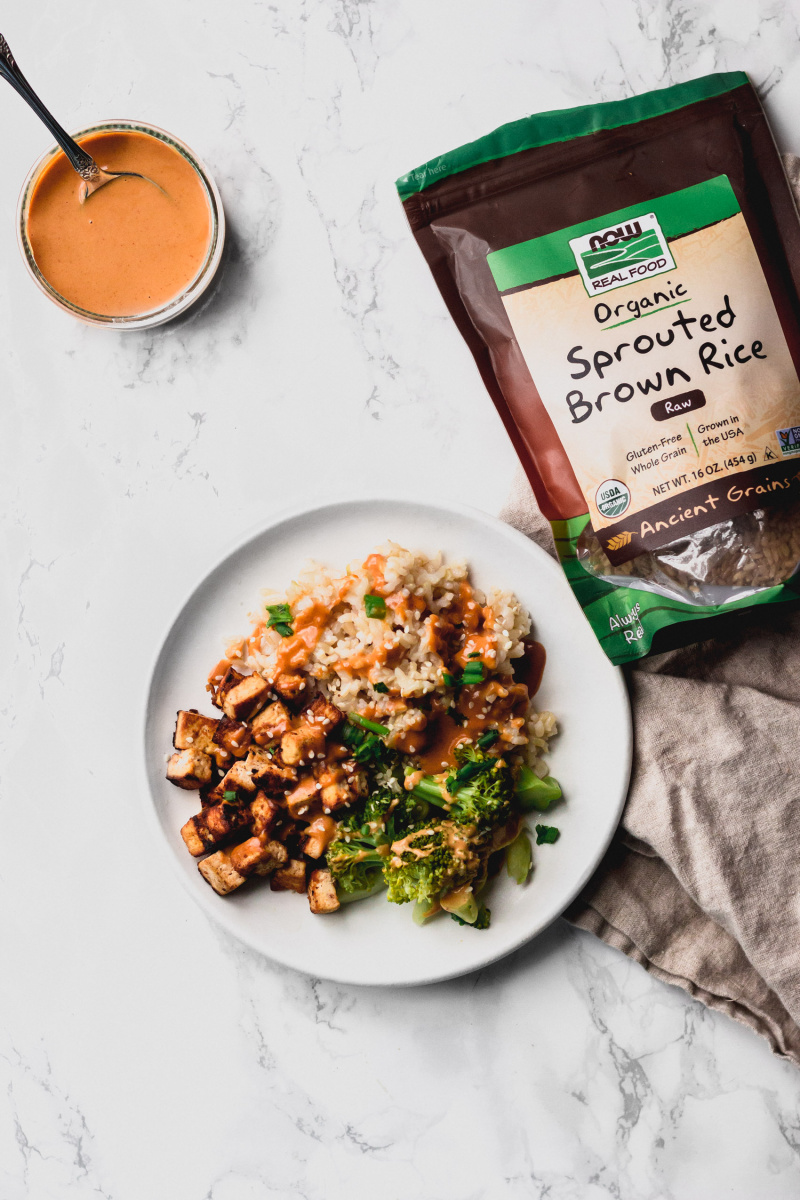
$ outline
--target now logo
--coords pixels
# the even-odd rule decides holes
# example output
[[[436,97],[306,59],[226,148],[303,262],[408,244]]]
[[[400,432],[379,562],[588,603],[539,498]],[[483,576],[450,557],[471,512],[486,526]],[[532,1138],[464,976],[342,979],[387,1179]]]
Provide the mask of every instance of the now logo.
[[[615,225],[601,225],[591,232],[570,240],[569,244],[588,294],[594,296],[675,269],[675,262],[655,214],[645,213]]]

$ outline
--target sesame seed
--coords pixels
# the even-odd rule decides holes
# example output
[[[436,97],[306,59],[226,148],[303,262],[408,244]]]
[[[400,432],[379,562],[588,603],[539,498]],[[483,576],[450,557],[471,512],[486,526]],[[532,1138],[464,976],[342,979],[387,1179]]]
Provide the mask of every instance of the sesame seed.
[[[323,806],[323,811],[325,814],[329,814],[330,812],[331,811],[329,807]]]
[[[298,690],[302,690],[306,687],[305,681],[304,681],[299,684],[298,689]]]
[[[315,753],[312,749],[308,753],[308,757],[310,760],[315,758]]]
[[[320,791],[322,787],[322,784],[318,781],[315,785],[315,789],[316,791]]]

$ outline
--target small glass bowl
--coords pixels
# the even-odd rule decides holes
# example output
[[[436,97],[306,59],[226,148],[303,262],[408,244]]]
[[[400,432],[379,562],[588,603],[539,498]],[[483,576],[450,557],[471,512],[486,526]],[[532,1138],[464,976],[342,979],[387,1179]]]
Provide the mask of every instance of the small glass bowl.
[[[61,150],[55,146],[40,157],[29,173],[20,194],[17,210],[17,239],[26,267],[37,286],[60,308],[89,324],[124,330],[140,330],[154,327],[172,319],[187,310],[209,287],[220,265],[225,238],[225,218],[220,195],[213,179],[207,168],[183,142],[158,127],[145,123],[126,120],[110,120],[97,123],[71,135],[77,140],[95,133],[132,131],[148,134],[164,142],[186,159],[196,172],[207,197],[211,221],[211,232],[207,253],[203,264],[188,285],[167,303],[155,309],[133,315],[116,317],[93,313],[74,304],[55,290],[37,267],[27,235],[27,225],[29,205],[36,184],[44,169]]]

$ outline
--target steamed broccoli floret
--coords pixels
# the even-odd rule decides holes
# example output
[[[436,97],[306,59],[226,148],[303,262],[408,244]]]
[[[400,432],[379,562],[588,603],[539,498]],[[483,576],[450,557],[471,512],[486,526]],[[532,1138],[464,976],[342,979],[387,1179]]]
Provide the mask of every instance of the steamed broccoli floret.
[[[468,745],[456,748],[456,757],[460,767],[446,782],[447,791],[453,799],[450,810],[455,819],[479,825],[495,825],[506,821],[511,813],[511,804],[514,793],[514,773],[504,759],[490,755],[486,751]]]
[[[394,841],[428,816],[429,805],[405,792],[399,793],[389,790],[378,790],[371,793],[363,800],[352,807],[339,824],[343,831],[363,837],[377,845],[385,844]]]
[[[387,859],[378,852],[378,847],[385,847],[400,838],[426,815],[428,806],[415,798],[387,790],[373,792],[349,810],[339,823],[336,838],[331,842],[327,852],[327,861],[338,887],[349,893],[373,888]]]
[[[456,853],[450,842],[448,824],[435,823],[422,823],[403,838],[401,846],[395,843],[384,867],[384,876],[388,889],[387,897],[391,902],[428,901],[467,883],[477,874],[482,862],[477,846],[469,841],[472,829],[457,829],[459,835],[453,840],[467,845],[466,852]]]
[[[381,832],[392,809],[397,803],[397,796],[389,791],[376,791],[369,794],[362,800],[350,807],[339,823],[340,830],[356,835],[363,834],[369,839],[374,838],[375,834]]]
[[[378,852],[374,842],[367,838],[348,836],[351,840],[345,841],[345,835],[340,832],[330,844],[327,851],[327,864],[332,874],[337,887],[348,893],[368,891],[376,884],[383,868],[384,858]]]
[[[489,754],[486,750],[469,745],[456,748],[458,768],[446,777],[443,787],[434,777],[426,776],[414,788],[412,794],[446,809],[456,821],[481,827],[496,826],[510,818],[515,786],[513,769],[503,759]]]
[[[546,811],[558,800],[562,797],[561,787],[555,779],[550,776],[538,778],[529,766],[525,765],[520,769],[517,781],[516,792],[517,803],[522,812],[527,812],[533,810]]]

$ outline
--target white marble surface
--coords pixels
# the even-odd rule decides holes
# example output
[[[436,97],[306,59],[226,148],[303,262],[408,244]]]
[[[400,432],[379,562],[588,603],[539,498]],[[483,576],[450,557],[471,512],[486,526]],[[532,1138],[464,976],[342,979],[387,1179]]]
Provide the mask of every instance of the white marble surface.
[[[515,457],[405,225],[391,182],[402,171],[528,111],[618,97],[715,69],[746,68],[764,92],[781,148],[800,150],[800,4],[763,0],[706,2],[487,0],[166,0],[67,1],[6,8],[2,27],[29,76],[68,126],[117,115],[150,119],[184,137],[217,172],[231,227],[231,256],[216,296],[189,320],[147,335],[88,330],[52,308],[27,280],[15,248],[13,210],[20,181],[48,138],[13,93],[2,90],[4,158],[0,181],[2,444],[2,824],[0,954],[0,1197],[4,1200],[362,1200],[465,1200],[532,1197],[553,1200],[789,1200],[800,1194],[800,1072],[774,1058],[754,1035],[656,982],[620,955],[561,924],[503,964],[449,985],[395,992],[348,989],[280,970],[225,940],[179,888],[141,825],[135,787],[140,705],[150,660],[166,622],[194,581],[230,542],[289,502],[404,481],[410,492],[454,497],[496,512],[507,488]],[[256,468],[244,452],[264,447]]]

